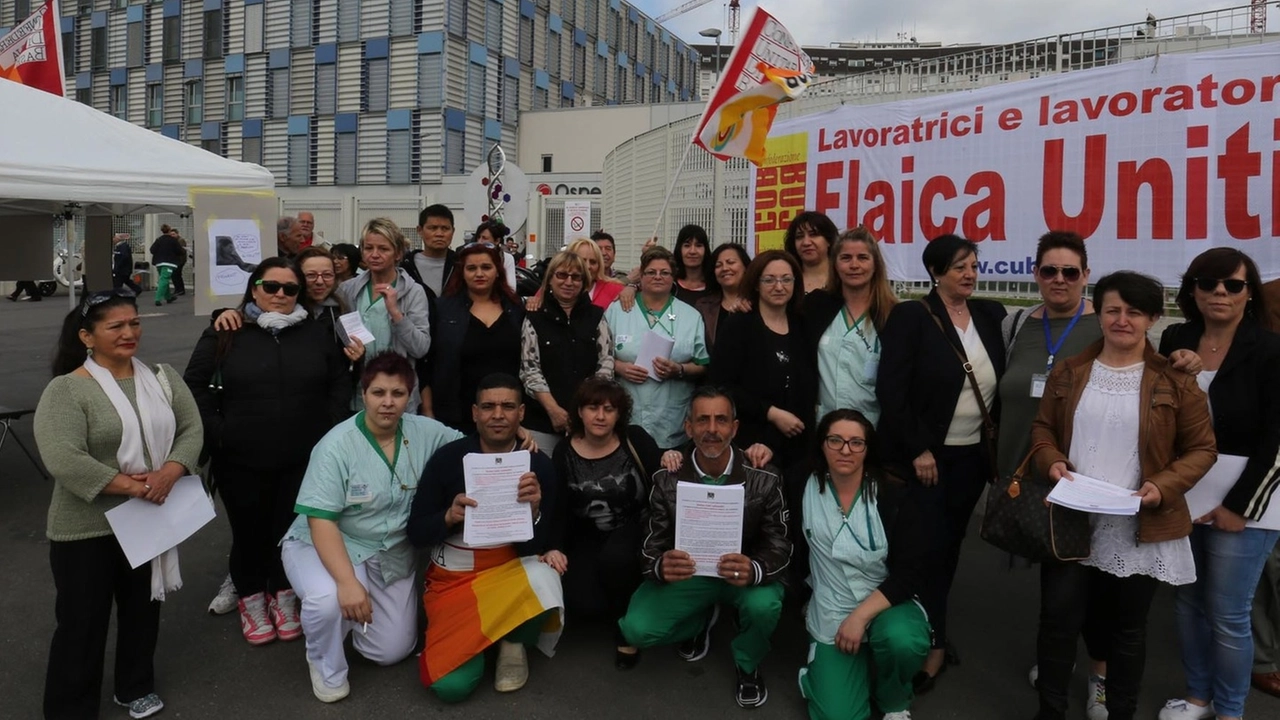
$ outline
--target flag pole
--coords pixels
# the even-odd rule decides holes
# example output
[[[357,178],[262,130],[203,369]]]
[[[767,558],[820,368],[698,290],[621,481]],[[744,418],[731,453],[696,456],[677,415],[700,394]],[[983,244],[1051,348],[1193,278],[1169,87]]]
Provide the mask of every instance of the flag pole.
[[[694,144],[692,137],[687,145],[670,183],[665,197],[656,219],[654,229],[650,237],[657,240],[661,245],[661,241],[658,236],[658,232],[663,222],[664,216],[681,173]]]

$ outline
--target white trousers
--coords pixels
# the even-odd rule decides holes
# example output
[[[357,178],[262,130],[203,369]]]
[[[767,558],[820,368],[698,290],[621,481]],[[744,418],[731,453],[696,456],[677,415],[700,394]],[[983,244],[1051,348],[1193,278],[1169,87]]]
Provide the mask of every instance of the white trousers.
[[[285,572],[301,602],[301,623],[306,639],[307,657],[321,673],[327,686],[337,688],[347,681],[348,665],[343,646],[346,635],[354,630],[353,646],[361,655],[380,665],[391,665],[407,657],[415,645],[417,626],[416,599],[414,575],[385,584],[382,579],[378,556],[374,556],[354,567],[356,577],[365,588],[371,601],[373,620],[364,632],[362,624],[343,619],[338,601],[336,584],[311,544],[295,540],[286,540],[282,546],[282,560]]]

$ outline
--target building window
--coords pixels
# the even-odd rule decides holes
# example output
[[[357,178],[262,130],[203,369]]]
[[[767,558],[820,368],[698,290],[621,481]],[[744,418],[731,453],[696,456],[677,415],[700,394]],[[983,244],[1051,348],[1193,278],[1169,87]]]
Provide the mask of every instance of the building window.
[[[419,55],[418,80],[418,105],[422,108],[440,108],[443,104],[443,89],[442,85],[443,69],[443,55],[438,53]]]
[[[286,118],[289,113],[289,68],[273,68],[267,70],[267,95],[266,99],[267,115],[268,119],[275,119]]]
[[[158,128],[162,126],[163,122],[163,86],[158,83],[146,85],[146,126],[149,128]]]
[[[200,144],[201,148],[216,155],[222,155],[222,143],[220,138],[214,138],[210,139],[203,139]]]
[[[586,0],[584,3],[585,18],[584,19],[584,26],[589,36],[589,41],[594,39],[598,32],[598,3],[594,0]],[[588,42],[589,45],[594,46],[594,42]]]
[[[547,61],[546,65],[549,72],[557,75],[561,74],[561,35],[554,32],[548,31],[547,36]]]
[[[574,54],[573,83],[580,88],[585,85],[586,77],[586,48],[583,46],[575,46],[573,50]]]
[[[335,137],[335,167],[334,184],[339,185],[353,185],[357,183],[357,133],[338,133]]]
[[[244,76],[228,76],[226,82],[226,120],[231,121],[239,121],[244,119]]]
[[[391,184],[410,184],[416,182],[414,170],[418,164],[417,152],[415,152],[415,137],[412,129],[401,129],[387,131],[387,168],[386,183]]]
[[[447,17],[446,26],[449,34],[465,38],[467,33],[467,0],[446,0],[447,4]]]
[[[186,121],[188,125],[193,125],[203,123],[203,82],[199,80],[188,81],[185,87],[185,91]]]
[[[203,57],[207,59],[218,59],[223,57],[224,30],[223,25],[223,9],[219,9],[204,12],[203,41]]]
[[[513,125],[518,122],[519,100],[519,78],[511,77],[504,73],[499,76],[498,103],[499,121]]]
[[[105,27],[96,27],[91,29],[91,70],[95,71],[99,71],[107,69],[107,28]]]
[[[128,94],[126,85],[112,85],[110,95],[110,114],[119,119],[127,120],[128,110]]]
[[[77,88],[75,92],[75,97],[76,101],[89,106],[92,106],[92,92],[91,88]]]
[[[315,115],[332,115],[336,113],[336,87],[337,67],[335,63],[315,66]]]
[[[615,72],[614,99],[616,103],[620,104],[625,102],[627,98],[626,87],[628,74],[625,68],[618,67]]]
[[[597,57],[595,64],[593,86],[594,92],[598,99],[603,99],[607,92],[607,83],[609,62],[607,58],[601,57]]]
[[[241,158],[242,162],[258,164],[262,165],[262,141],[261,137],[246,137],[242,139]]]
[[[544,88],[539,88],[535,87],[533,97],[533,109],[537,110],[548,109],[548,90]]]
[[[384,58],[366,59],[364,63],[362,82],[362,111],[371,112],[385,112],[388,107],[389,80],[388,73],[388,59]]]
[[[294,186],[305,186],[311,184],[311,174],[312,160],[310,134],[289,135],[288,142],[287,175],[287,184]]]
[[[62,34],[62,56],[64,75],[69,77],[75,74],[76,70],[75,63],[76,58],[75,47],[75,36],[74,32],[66,32]]]
[[[244,52],[248,54],[261,53],[264,47],[264,4],[244,5]]]
[[[444,164],[443,173],[448,174],[465,174],[465,133],[461,130],[445,130]]]
[[[486,66],[468,62],[466,94],[466,111],[470,114],[478,116],[484,115],[487,97],[486,88]]]
[[[359,40],[361,12],[361,0],[342,0],[338,5],[337,38],[338,42],[347,42]]]
[[[390,35],[395,36],[415,35],[421,32],[421,0],[390,0],[389,14],[390,18]]]
[[[144,24],[140,22],[127,23],[126,32],[126,66],[132,68],[141,67],[145,64],[144,51]]]
[[[181,17],[177,15],[163,18],[163,60],[167,62],[179,61],[181,57]]]
[[[493,52],[500,52],[502,47],[503,15],[504,5],[491,0],[486,3],[485,45]]]
[[[547,154],[541,155],[542,167],[542,173],[549,173],[553,172],[552,168],[553,164],[553,155]]]
[[[312,6],[313,0],[292,0],[291,4],[290,19],[291,24],[290,31],[290,47],[307,47],[313,44],[313,10]]]
[[[534,23],[532,19],[527,17],[521,16],[520,23],[520,44],[519,51],[521,64],[528,66],[533,65],[534,47]]]
[[[30,0],[16,0],[15,4],[14,19],[14,24],[17,25],[27,18],[31,13],[31,5]]]
[[[618,47],[618,29],[621,23],[621,17],[619,12],[611,9],[606,20],[606,43],[612,48]]]

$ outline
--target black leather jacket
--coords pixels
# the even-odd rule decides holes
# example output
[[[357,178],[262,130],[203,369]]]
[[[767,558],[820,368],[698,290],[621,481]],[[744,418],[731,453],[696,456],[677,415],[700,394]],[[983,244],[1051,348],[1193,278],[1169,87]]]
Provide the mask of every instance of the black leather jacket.
[[[781,478],[772,472],[750,467],[741,452],[735,448],[731,471],[726,485],[744,485],[745,503],[743,528],[742,553],[751,559],[755,567],[755,585],[774,582],[785,582],[787,568],[791,560],[792,544],[788,528],[788,511]],[[646,535],[642,548],[642,564],[644,577],[659,583],[663,582],[660,567],[663,553],[674,548],[675,535],[676,488],[678,482],[701,482],[690,456],[691,450],[686,452],[681,469],[674,475],[665,470],[658,471],[653,477],[646,520]]]

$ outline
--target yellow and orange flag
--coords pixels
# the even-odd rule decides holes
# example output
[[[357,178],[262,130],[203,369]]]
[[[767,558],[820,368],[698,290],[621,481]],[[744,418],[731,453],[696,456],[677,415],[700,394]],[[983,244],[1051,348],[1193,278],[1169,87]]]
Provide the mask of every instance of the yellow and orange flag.
[[[49,0],[0,39],[0,78],[31,86],[59,96],[64,96],[65,79],[63,72],[59,19],[55,0]]]

